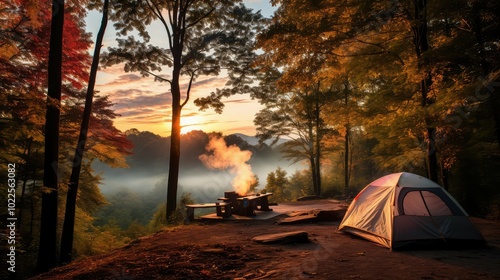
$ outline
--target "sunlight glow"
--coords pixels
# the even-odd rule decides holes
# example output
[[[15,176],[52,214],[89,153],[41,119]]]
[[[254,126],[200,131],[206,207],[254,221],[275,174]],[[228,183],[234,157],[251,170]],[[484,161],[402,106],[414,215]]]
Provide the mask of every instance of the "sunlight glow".
[[[185,134],[194,130],[203,130],[203,120],[202,116],[198,115],[191,115],[187,116],[182,116],[181,119],[181,134]]]

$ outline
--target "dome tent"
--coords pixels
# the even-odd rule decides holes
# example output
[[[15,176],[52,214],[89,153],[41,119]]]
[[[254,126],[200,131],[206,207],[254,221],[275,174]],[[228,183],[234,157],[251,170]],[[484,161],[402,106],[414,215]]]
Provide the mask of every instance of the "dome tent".
[[[391,249],[397,249],[404,246],[421,242],[448,244],[457,242],[466,242],[471,244],[486,245],[485,241],[481,234],[469,218],[468,214],[448,192],[437,184],[430,180],[421,176],[410,173],[403,172],[387,175],[375,180],[358,193],[348,208],[346,213],[338,228],[339,231],[351,233],[372,241]]]

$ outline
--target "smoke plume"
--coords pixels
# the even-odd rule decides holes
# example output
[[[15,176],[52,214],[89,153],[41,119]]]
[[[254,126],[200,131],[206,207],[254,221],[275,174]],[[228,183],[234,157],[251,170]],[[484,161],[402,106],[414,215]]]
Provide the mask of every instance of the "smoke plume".
[[[252,154],[250,151],[242,151],[237,145],[232,145],[228,147],[223,138],[211,138],[210,141],[206,147],[207,154],[200,155],[199,158],[206,167],[210,169],[225,170],[229,170],[231,174],[235,175],[232,181],[232,185],[235,192],[241,195],[247,194],[249,189],[256,181],[255,177],[250,165],[246,163],[251,158]]]

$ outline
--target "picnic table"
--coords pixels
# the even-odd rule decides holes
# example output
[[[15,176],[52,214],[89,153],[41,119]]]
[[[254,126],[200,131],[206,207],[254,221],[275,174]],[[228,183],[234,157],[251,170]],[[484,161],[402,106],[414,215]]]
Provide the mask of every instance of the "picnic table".
[[[266,193],[262,194],[256,194],[237,198],[238,201],[243,201],[248,200],[252,205],[253,203],[253,207],[255,210],[268,211],[273,211],[269,207],[268,197],[272,195],[274,193]]]
[[[231,206],[232,208],[232,213],[247,216],[255,216],[255,210],[266,211],[273,211],[269,206],[268,197],[272,195],[272,193],[265,193],[263,194],[255,194],[237,197]],[[218,199],[224,201],[228,202],[232,202],[230,198],[225,197],[223,198]]]
[[[211,203],[191,204],[185,205],[186,209],[186,222],[188,222],[194,220],[194,209],[201,208],[211,208],[215,207],[216,209],[216,215],[222,217],[229,217],[232,215],[231,206],[230,208],[231,203],[229,202],[217,202],[215,203]]]

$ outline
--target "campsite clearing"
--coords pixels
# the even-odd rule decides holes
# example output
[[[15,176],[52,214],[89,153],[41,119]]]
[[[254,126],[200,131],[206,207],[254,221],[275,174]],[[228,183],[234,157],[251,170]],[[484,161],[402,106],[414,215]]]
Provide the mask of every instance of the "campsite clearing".
[[[80,260],[40,276],[35,279],[494,279],[500,279],[500,223],[482,219],[473,219],[487,240],[493,248],[478,250],[458,250],[392,251],[372,242],[337,231],[339,222],[326,222],[284,225],[274,224],[284,216],[278,216],[265,220],[224,220],[204,221],[165,230],[137,240],[124,247],[102,255]],[[251,241],[254,236],[295,231],[306,231],[311,242],[291,244],[262,244]],[[303,201],[291,203],[290,208],[294,207],[299,208],[305,205],[328,203],[324,201]]]

